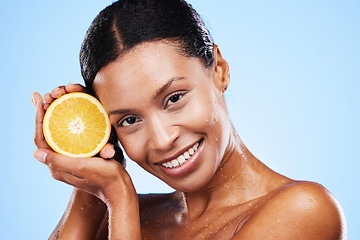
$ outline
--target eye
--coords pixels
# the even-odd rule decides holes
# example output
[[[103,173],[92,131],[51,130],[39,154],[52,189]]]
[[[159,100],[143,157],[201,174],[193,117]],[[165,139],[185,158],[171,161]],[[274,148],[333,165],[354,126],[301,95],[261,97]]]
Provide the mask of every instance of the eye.
[[[172,94],[168,97],[165,107],[166,108],[171,105],[177,102],[183,97],[185,93],[181,92],[176,92]]]
[[[127,117],[120,122],[119,125],[120,127],[124,127],[129,126],[137,122],[137,118],[133,116],[129,116],[131,117]]]
[[[172,96],[169,98],[170,103],[171,102],[174,103],[178,101],[181,97],[181,95],[177,94]]]

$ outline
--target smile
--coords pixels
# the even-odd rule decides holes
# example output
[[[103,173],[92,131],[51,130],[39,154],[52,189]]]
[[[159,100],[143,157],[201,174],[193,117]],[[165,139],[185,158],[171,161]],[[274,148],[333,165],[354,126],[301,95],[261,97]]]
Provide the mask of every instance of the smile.
[[[199,145],[199,142],[197,142],[190,148],[181,155],[175,159],[162,163],[161,165],[167,168],[173,168],[178,167],[182,165],[188,160],[189,160],[191,156],[195,154],[195,153],[198,149]]]

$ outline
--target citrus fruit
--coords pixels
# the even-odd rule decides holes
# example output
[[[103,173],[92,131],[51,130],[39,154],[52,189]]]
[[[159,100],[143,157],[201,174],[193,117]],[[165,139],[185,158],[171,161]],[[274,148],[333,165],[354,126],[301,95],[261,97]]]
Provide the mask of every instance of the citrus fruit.
[[[85,93],[78,92],[66,94],[57,99],[50,105],[45,114],[43,122],[43,130],[46,141],[53,150],[61,154],[72,157],[90,157],[96,154],[104,147],[108,140],[110,135],[111,127],[107,114],[101,103],[94,97]]]

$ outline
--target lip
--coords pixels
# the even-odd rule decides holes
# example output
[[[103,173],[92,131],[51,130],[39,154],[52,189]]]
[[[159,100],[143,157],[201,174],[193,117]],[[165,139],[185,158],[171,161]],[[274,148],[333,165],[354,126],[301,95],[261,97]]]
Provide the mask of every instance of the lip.
[[[202,139],[198,140],[199,141],[192,143],[194,144],[189,145],[188,146],[183,148],[184,149],[179,150],[175,153],[170,156],[167,157],[156,163],[155,164],[161,165],[161,164],[172,160],[177,158],[181,155],[185,153],[184,152],[188,150],[193,146],[194,146],[195,143],[200,143],[204,140]]]
[[[199,145],[197,151],[185,162],[181,165],[177,167],[172,168],[168,168],[161,165],[161,163],[168,161],[175,158],[170,158],[167,160],[157,164],[161,171],[167,175],[173,177],[180,177],[190,173],[196,168],[200,160],[202,154],[203,146],[204,139],[200,139],[202,140],[199,140]],[[181,154],[176,155],[179,156],[187,150],[181,152]]]

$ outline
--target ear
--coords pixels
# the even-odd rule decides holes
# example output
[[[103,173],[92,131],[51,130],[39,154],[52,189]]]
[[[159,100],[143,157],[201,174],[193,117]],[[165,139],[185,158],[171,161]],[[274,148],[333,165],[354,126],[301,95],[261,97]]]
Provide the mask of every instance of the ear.
[[[220,51],[217,45],[214,45],[213,49],[214,55],[214,61],[212,69],[213,71],[213,80],[216,87],[219,91],[224,92],[226,91],[230,82],[230,77],[229,66],[225,59],[222,58]]]

